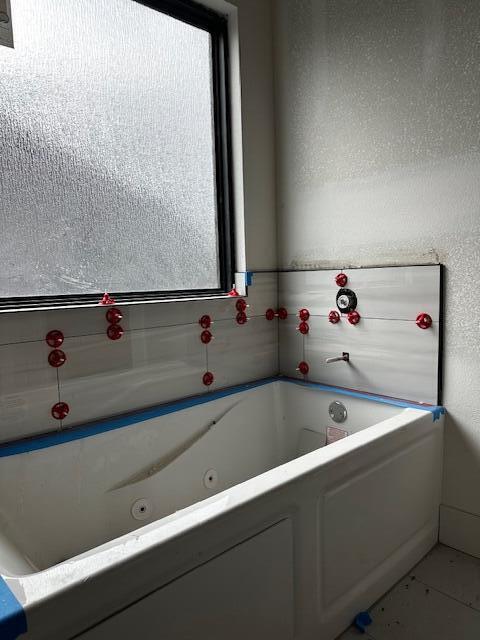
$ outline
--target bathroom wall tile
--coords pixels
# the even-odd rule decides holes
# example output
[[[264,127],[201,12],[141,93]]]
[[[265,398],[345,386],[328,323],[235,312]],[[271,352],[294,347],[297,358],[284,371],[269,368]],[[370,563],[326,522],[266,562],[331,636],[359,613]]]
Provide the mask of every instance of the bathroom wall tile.
[[[248,298],[246,299],[248,304],[248,315],[253,316],[264,316],[267,309],[272,308],[276,310],[278,305],[278,274],[271,272],[253,273],[253,284],[248,289]]]
[[[39,310],[28,312],[0,313],[0,344],[9,344],[21,342],[38,341],[44,342],[46,334],[53,329],[61,330],[66,337],[71,336],[101,333],[105,331],[107,324],[105,317],[105,307],[97,307],[93,308],[71,309],[62,309],[43,311]]]
[[[348,277],[347,287],[356,293],[358,300],[358,310],[362,317],[414,320],[420,312],[428,313],[435,320],[439,320],[440,284],[440,265],[435,265],[422,266],[388,267],[344,270]],[[336,296],[339,289],[334,280],[338,270],[291,272],[279,274],[279,296],[281,305],[286,306],[291,313],[295,313],[304,306],[314,315],[327,315],[331,309],[336,309]]]
[[[210,315],[213,321],[220,319],[232,318],[236,314],[234,298],[224,298],[212,300],[201,300],[178,302],[164,302],[156,304],[133,305],[129,308],[130,318],[130,328],[138,329],[151,327],[168,326],[190,324],[198,326],[199,319],[204,315]]]
[[[213,331],[214,339],[208,347],[208,368],[215,376],[215,382],[211,389],[225,387],[274,375],[278,373],[278,329],[276,321],[270,322],[263,317],[251,318],[245,325],[238,325],[235,320],[226,320],[215,323]]]
[[[303,379],[303,375],[297,370],[298,364],[305,359],[304,346],[304,337],[297,329],[299,319],[290,315],[287,319],[278,321],[279,331],[279,345],[280,343],[279,358],[280,362],[279,364],[280,372],[287,376]]]
[[[200,341],[200,328],[196,325],[184,325],[126,332],[120,340],[114,341],[108,340],[105,335],[73,338],[68,342],[67,363],[59,370],[61,398],[70,405],[70,414],[63,422],[64,427],[145,407],[205,392],[202,377],[206,367],[206,347]]]
[[[470,555],[480,559],[480,516],[462,510],[445,504],[440,504],[440,528],[439,537],[440,541],[446,545],[464,552]],[[458,473],[460,466],[456,467]]]
[[[328,315],[329,311],[336,308],[335,303],[335,298],[338,288],[334,280],[334,275],[339,272],[327,271],[298,271],[296,272],[289,272],[279,273],[279,306],[286,307],[290,315],[295,316],[301,308],[308,308],[311,314],[318,315]]]
[[[48,331],[55,329],[61,330],[67,338],[78,336],[104,334],[108,325],[105,315],[109,307],[99,306],[91,307],[8,313],[0,313],[0,345],[32,341],[43,341]],[[209,299],[125,305],[118,306],[123,315],[121,325],[126,330],[178,325],[179,324],[197,324],[200,317],[205,314],[210,315],[214,321],[223,319],[234,318],[237,312],[235,306],[236,298],[222,298],[220,299]],[[275,307],[277,298],[277,273],[254,273],[252,284],[245,299],[249,305],[248,315],[263,315],[268,307]]]
[[[234,384],[277,373],[277,321],[267,322],[264,317],[267,307],[277,307],[277,273],[260,273],[255,275],[247,296],[249,322],[242,328],[234,322],[236,298],[119,306],[124,316],[120,322],[126,334],[119,341],[112,341],[107,338],[106,307],[68,309],[0,314],[0,351],[3,355],[0,366],[1,385],[0,398],[2,410],[0,440],[6,440],[61,427],[50,415],[51,408],[58,400],[57,371],[46,364],[49,348],[45,342],[47,331],[59,328],[65,335],[63,349],[67,355],[67,363],[58,370],[61,398],[70,404],[70,413],[61,426],[69,426],[204,392],[202,377],[206,370],[207,350],[200,340],[201,327],[197,324],[201,315],[208,314],[213,318],[212,332],[218,334],[218,342],[212,352],[221,354],[217,365],[217,385]],[[225,345],[235,335],[249,338]],[[231,334],[225,331],[225,322],[238,331]]]
[[[310,332],[305,338],[305,358],[310,367],[309,379],[323,383],[433,404],[437,403],[438,324],[434,323],[431,329],[425,330],[419,329],[414,322],[362,318],[357,326],[350,325],[345,319],[335,325],[330,324],[325,317],[310,317]],[[325,363],[326,358],[339,355],[344,351],[350,353],[350,362]]]
[[[358,308],[359,312],[366,317],[413,320],[422,312],[428,313],[435,322],[439,320],[440,306],[440,265],[435,265],[421,266],[389,267],[365,269],[356,269],[347,272],[349,279],[347,286],[356,292],[359,301]]]
[[[21,438],[26,436],[51,430],[58,429],[60,425],[51,415],[51,408],[58,400],[57,371],[49,365],[47,359],[50,350],[45,343],[26,343],[22,344],[0,346],[0,441],[4,441]]]
[[[44,340],[46,333],[52,329],[60,329],[67,338],[87,335],[104,334],[108,326],[105,315],[109,307],[100,306],[72,309],[62,309],[45,311],[23,312],[15,314],[0,314],[0,344],[39,340]],[[128,305],[118,305],[123,317],[120,323],[124,330],[150,328],[183,324],[197,324],[200,317],[205,314],[211,315],[212,319],[233,317],[235,313],[234,299],[215,299],[178,302],[168,302]]]

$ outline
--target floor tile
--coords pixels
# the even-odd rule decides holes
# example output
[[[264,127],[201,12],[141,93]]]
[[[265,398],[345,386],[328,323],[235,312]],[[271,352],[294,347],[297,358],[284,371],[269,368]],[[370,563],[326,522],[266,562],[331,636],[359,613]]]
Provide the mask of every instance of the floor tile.
[[[344,633],[339,636],[336,640],[358,640],[362,639],[365,640],[369,640],[369,639],[373,640],[372,636],[367,633],[362,633],[354,627],[349,627]]]
[[[438,545],[412,570],[411,574],[424,583],[480,611],[480,560],[444,545]]]
[[[368,632],[377,640],[477,640],[480,636],[480,612],[473,609],[447,596],[415,579],[410,575],[401,581],[372,608],[371,613],[373,622]]]

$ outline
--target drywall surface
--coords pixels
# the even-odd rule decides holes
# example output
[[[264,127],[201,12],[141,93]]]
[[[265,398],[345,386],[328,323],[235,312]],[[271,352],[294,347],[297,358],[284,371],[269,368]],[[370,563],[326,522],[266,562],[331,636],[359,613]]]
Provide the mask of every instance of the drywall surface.
[[[273,97],[272,17],[270,0],[231,0],[238,8],[238,23],[240,62],[243,151],[244,212],[245,224],[246,266],[252,270],[277,268],[277,260],[275,194],[275,175]]]
[[[447,506],[480,515],[480,366],[480,326],[476,300],[480,284],[480,29],[480,4],[473,1],[421,0],[276,0],[275,8],[276,115],[277,123],[277,197],[279,216],[279,263],[284,268],[309,268],[388,264],[417,264],[438,261],[446,264],[444,365],[445,369],[443,401],[448,410],[443,501]]]

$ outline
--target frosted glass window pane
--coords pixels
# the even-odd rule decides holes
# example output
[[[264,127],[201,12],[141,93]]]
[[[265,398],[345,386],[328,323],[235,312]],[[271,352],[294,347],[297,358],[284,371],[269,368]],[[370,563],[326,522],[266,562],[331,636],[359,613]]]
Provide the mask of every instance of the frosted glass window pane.
[[[78,294],[101,292],[161,291],[220,287],[219,276],[212,93],[211,34],[131,0],[12,0],[15,48],[0,47],[0,297]]]

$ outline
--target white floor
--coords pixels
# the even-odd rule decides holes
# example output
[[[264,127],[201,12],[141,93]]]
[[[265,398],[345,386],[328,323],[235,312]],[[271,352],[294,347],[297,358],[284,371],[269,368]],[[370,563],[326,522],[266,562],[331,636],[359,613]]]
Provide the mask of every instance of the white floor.
[[[364,635],[352,627],[336,640],[351,640],[363,638],[377,640],[480,640],[480,560],[439,544],[406,576],[389,592],[369,610],[373,621]]]

